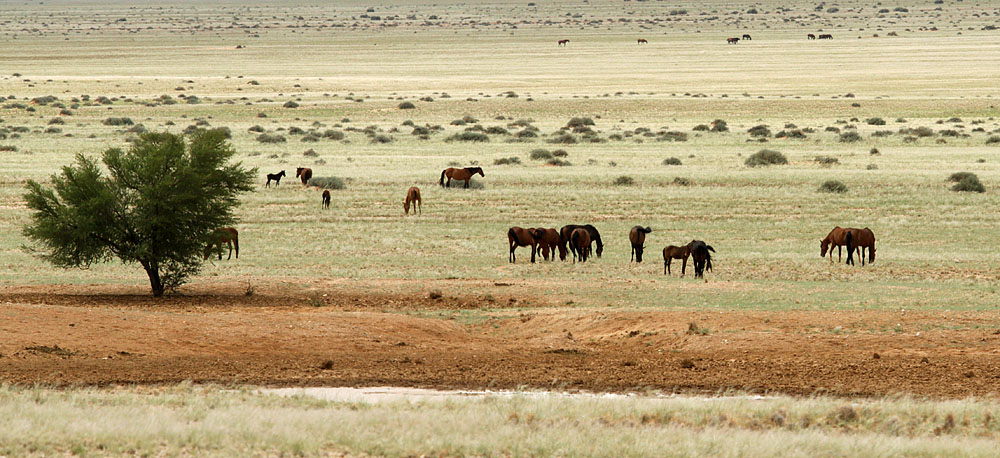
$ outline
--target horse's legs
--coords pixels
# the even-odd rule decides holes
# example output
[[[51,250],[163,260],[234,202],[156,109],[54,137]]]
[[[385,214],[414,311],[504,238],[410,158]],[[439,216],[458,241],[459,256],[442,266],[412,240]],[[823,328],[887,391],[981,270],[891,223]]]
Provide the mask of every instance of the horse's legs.
[[[682,273],[681,277],[684,277],[686,273],[686,263],[688,258],[685,256],[686,257],[682,258]]]
[[[842,246],[840,245],[838,245],[838,263],[841,262],[842,262]],[[832,258],[832,252],[831,254],[831,260]]]
[[[514,263],[516,259],[515,252],[516,244],[515,242],[511,242],[509,254],[509,261],[510,263]]]
[[[671,257],[668,257],[665,262],[665,273],[669,275],[670,275],[670,269],[671,261]]]
[[[232,241],[230,241],[228,242],[229,248],[229,253],[227,259],[227,260],[231,260],[233,251],[233,245]],[[221,254],[220,257],[221,259]]]
[[[535,263],[536,261],[537,244],[534,244],[532,245],[531,246],[531,263]]]
[[[465,183],[464,188],[468,189],[469,188],[471,179],[467,180],[465,180]]]

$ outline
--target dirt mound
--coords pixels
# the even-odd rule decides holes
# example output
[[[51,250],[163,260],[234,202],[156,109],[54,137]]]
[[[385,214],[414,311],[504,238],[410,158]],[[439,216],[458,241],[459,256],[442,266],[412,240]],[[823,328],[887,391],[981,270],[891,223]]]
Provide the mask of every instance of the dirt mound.
[[[798,394],[875,395],[904,392],[939,397],[992,395],[998,386],[994,368],[1000,335],[994,334],[995,318],[989,313],[963,312],[813,311],[772,312],[716,311],[610,311],[591,309],[542,308],[480,312],[470,319],[465,308],[482,309],[481,299],[449,296],[344,293],[315,291],[247,296],[234,291],[213,290],[159,300],[124,290],[122,294],[68,294],[68,287],[40,287],[0,291],[0,381],[12,383],[88,384],[131,383],[152,384],[185,381],[320,386],[356,386],[389,385],[446,388],[548,388],[611,391],[648,390],[713,392],[730,389]]]

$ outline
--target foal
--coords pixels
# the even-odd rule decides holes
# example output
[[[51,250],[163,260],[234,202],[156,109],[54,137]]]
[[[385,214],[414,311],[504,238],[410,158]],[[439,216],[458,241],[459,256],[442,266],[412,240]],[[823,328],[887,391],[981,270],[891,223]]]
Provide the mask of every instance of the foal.
[[[670,265],[672,259],[682,259],[682,273],[681,277],[685,276],[687,258],[690,256],[690,250],[688,246],[671,246],[666,246],[663,250],[664,266],[664,274],[670,274]]]
[[[407,216],[411,206],[411,203],[414,208],[415,214],[419,211],[422,215],[422,202],[419,188],[414,186],[409,189],[406,196],[404,204],[404,211]]]
[[[322,194],[322,205],[324,209],[329,209],[331,201],[331,195],[329,190],[324,190]]]
[[[265,187],[270,187],[271,180],[275,182],[275,186],[279,186],[281,178],[285,176],[285,172],[283,169],[281,172],[274,174],[267,174],[267,182]]]
[[[233,249],[235,245],[236,257],[238,260],[239,254],[239,247],[238,232],[235,228],[229,227],[225,227],[216,230],[206,248],[204,259],[208,259],[213,251],[213,249],[217,249],[218,257],[220,261],[222,258],[222,248],[223,244],[228,244],[229,248],[229,255],[226,260],[232,259]]]

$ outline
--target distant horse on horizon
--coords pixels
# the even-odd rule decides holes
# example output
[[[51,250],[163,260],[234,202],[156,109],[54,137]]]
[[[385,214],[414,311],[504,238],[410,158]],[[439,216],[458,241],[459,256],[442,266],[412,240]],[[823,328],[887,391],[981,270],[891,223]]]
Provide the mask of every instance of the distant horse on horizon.
[[[560,39],[562,40],[558,40],[557,45],[560,46],[565,46],[571,41],[568,39]]]
[[[727,44],[737,44],[740,40],[741,39],[734,37],[730,37],[732,38],[727,38]]]
[[[279,186],[281,178],[285,176],[285,172],[283,169],[281,172],[274,174],[267,174],[267,181],[265,187],[270,187],[271,181],[275,181],[275,186]]]
[[[422,201],[419,188],[415,186],[408,189],[404,204],[404,211],[407,216],[410,209],[411,203],[414,208],[414,213],[417,214],[419,209],[420,214],[422,214]]]
[[[752,40],[751,35],[747,34],[743,34],[742,37],[743,40],[751,41]]]
[[[648,42],[646,39],[640,38],[637,40],[637,44],[640,45],[644,44],[648,44]]]

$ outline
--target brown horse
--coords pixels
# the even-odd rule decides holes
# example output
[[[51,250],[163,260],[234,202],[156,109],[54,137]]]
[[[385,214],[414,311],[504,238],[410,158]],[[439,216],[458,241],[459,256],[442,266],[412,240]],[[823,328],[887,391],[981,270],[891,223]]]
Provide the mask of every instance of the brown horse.
[[[581,227],[572,231],[570,238],[570,245],[578,255],[580,262],[586,262],[591,250],[591,237],[586,228]]]
[[[838,247],[838,262],[842,261],[842,255],[841,246],[847,246],[847,242],[846,237],[849,230],[836,226],[825,238],[821,240],[821,257],[825,257],[829,248],[830,260],[832,263],[832,249],[831,245]]]
[[[414,186],[409,189],[406,196],[404,204],[404,208],[405,214],[409,215],[408,214],[411,204],[413,205],[415,213],[419,211],[422,215],[422,202],[419,188]]]
[[[859,256],[862,260],[862,265],[865,266],[864,249],[868,249],[868,264],[873,263],[875,259],[875,243],[876,239],[874,233],[867,227],[859,230],[853,241],[853,245],[859,248]]]
[[[815,40],[816,39],[816,35],[811,33],[807,35],[807,39],[811,40]]]
[[[629,262],[631,262],[633,258],[637,263],[642,263],[642,256],[644,248],[645,235],[653,230],[649,227],[634,226],[629,233],[629,238],[631,245],[632,257]]]
[[[743,34],[742,37],[743,40],[748,41],[752,41],[751,35],[747,34]]]
[[[324,190],[322,194],[322,207],[326,209],[330,208],[331,199],[331,195],[329,190]]]
[[[560,46],[565,46],[571,41],[568,39],[560,39],[562,40],[558,40],[557,45]]]
[[[561,235],[555,228],[540,228],[539,237],[536,237],[538,243],[538,247],[542,254],[544,260],[549,260],[551,251],[551,260],[555,260],[556,256],[556,251],[558,248],[560,260],[565,260],[566,256],[566,248]]]
[[[311,168],[302,168],[300,167],[296,169],[296,177],[300,178],[303,185],[307,185],[309,181],[312,177],[312,172]]]
[[[531,246],[531,262],[535,263],[537,247],[536,235],[540,235],[538,229],[532,228],[526,229],[518,227],[512,227],[508,229],[509,255],[509,262],[512,263],[516,262],[515,249],[520,246]]]
[[[734,37],[730,37],[732,38],[727,38],[727,44],[737,44],[740,40],[741,39]]]
[[[464,188],[469,188],[469,184],[472,178],[476,174],[486,177],[481,167],[467,167],[465,168],[448,168],[442,171],[439,184],[444,187],[450,187],[450,183],[452,180],[465,181]],[[449,180],[445,183],[445,176]]]
[[[664,267],[664,274],[670,274],[671,259],[682,259],[682,277],[686,274],[686,264],[687,260],[690,255],[690,249],[687,245],[683,246],[674,246],[667,246],[663,249]]]
[[[275,186],[279,186],[281,178],[285,176],[285,172],[283,169],[281,172],[274,174],[267,174],[267,181],[265,187],[270,187],[271,180],[275,182]]]
[[[205,254],[204,259],[207,260],[212,252],[216,250],[220,261],[222,258],[222,248],[223,244],[228,244],[229,248],[229,255],[226,260],[232,259],[233,249],[235,245],[236,258],[239,259],[239,247],[238,232],[235,228],[229,227],[225,227],[216,230],[205,250]]]
[[[710,252],[715,252],[714,248],[708,245],[704,241],[692,240],[688,245],[688,246],[695,269],[695,278],[703,278],[704,270],[712,271],[711,256]]]
[[[822,34],[818,36],[818,39],[833,39],[833,38],[832,34]]]
[[[573,231],[578,228],[583,228],[589,232],[591,242],[596,242],[597,247],[596,252],[597,257],[600,258],[603,251],[603,244],[598,230],[593,225],[587,224],[589,225],[569,225],[563,226],[560,230],[560,234],[563,240],[564,245],[569,243]],[[569,250],[573,255],[575,259],[579,254],[571,244],[569,246]],[[588,243],[588,249],[591,247]]]
[[[637,44],[640,45],[644,44],[648,44],[648,41],[645,39],[641,38],[637,40]]]

